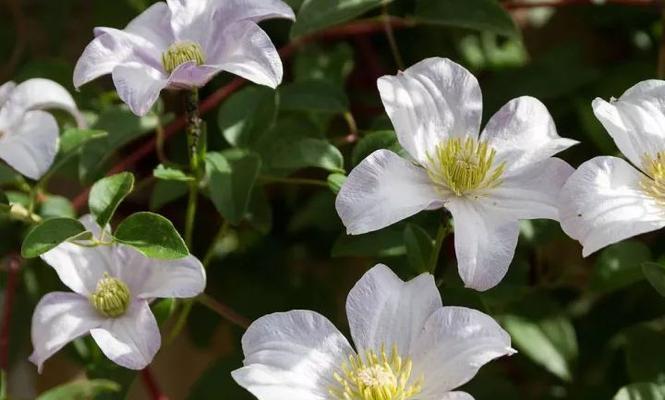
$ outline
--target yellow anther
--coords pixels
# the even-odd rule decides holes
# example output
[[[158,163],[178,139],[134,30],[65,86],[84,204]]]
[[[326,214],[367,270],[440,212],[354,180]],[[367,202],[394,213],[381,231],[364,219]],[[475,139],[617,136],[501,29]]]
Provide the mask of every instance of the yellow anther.
[[[180,41],[182,42],[177,42],[170,46],[162,55],[162,63],[165,69],[168,73],[172,73],[179,66],[187,62],[194,62],[198,65],[201,65],[205,63],[205,55],[200,45],[196,43],[188,41]]]
[[[104,277],[98,281],[96,289],[90,296],[90,302],[97,311],[103,315],[110,318],[116,318],[124,315],[128,308],[131,300],[131,295],[129,289],[125,283],[118,279],[111,277],[105,272]]]
[[[644,192],[653,198],[662,205],[665,205],[665,152],[659,152],[653,158],[645,154],[643,157],[643,168],[646,175],[640,182],[640,185]]]

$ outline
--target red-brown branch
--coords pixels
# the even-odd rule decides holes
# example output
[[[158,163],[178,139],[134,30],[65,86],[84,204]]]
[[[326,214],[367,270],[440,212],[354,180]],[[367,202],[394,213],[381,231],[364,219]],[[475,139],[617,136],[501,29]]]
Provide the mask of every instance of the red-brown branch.
[[[357,21],[338,27],[334,27],[319,33],[297,39],[279,50],[280,56],[284,59],[290,58],[296,50],[306,43],[322,39],[336,39],[351,36],[383,32],[385,25],[383,20]],[[220,88],[202,102],[201,107],[201,116],[213,110],[232,94],[244,86],[248,82],[241,78],[236,78],[228,84]],[[112,167],[107,174],[111,175],[127,170],[139,161],[153,153],[156,148],[156,138],[152,138]],[[168,139],[183,129],[186,123],[184,116],[180,116],[164,129],[164,141]],[[77,195],[73,201],[74,208],[80,212],[86,205],[90,189],[86,189]],[[403,28],[412,26],[414,22],[398,18],[390,18],[389,21],[393,28]]]
[[[511,1],[502,2],[503,7],[508,10],[512,10],[527,9],[543,7],[551,7],[555,8],[580,5],[596,5],[597,3],[591,0],[544,0],[536,2],[529,2],[521,0],[515,0]],[[604,0],[604,2],[599,4],[614,4],[632,6],[656,7],[662,4],[662,0]]]
[[[19,271],[20,271],[21,263],[19,258],[15,256],[11,256],[8,261],[7,266],[7,273],[8,279],[4,295],[4,304],[2,318],[2,324],[0,330],[0,369],[7,371],[9,366],[9,343],[10,337],[13,306],[18,285]]]
[[[141,371],[141,377],[145,387],[148,392],[151,400],[169,400],[167,396],[161,392],[161,390],[150,368],[151,367],[147,367]]]

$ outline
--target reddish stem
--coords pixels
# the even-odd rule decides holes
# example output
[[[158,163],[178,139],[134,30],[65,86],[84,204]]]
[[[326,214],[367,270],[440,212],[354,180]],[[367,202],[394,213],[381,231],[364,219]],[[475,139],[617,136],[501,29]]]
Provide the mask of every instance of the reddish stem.
[[[18,281],[21,264],[19,257],[11,256],[8,262],[7,267],[8,280],[5,291],[3,312],[2,317],[2,324],[0,332],[0,369],[7,371],[9,366],[9,343],[11,327],[13,306],[17,289],[18,289]]]
[[[537,2],[529,2],[521,0],[515,0],[513,1],[507,1],[502,3],[503,7],[508,10],[529,9],[543,7],[551,7],[555,8],[578,5],[594,5],[598,4],[591,0],[545,0]],[[603,0],[605,1],[599,5],[606,4],[613,4],[633,6],[655,7],[661,4],[663,0]]]
[[[161,392],[161,390],[150,368],[151,367],[147,367],[141,371],[141,376],[144,384],[149,394],[151,400],[169,400],[167,396]]]

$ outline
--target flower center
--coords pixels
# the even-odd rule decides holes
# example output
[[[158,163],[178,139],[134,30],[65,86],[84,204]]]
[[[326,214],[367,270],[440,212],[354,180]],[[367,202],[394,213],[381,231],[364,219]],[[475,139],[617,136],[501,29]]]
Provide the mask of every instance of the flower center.
[[[196,43],[188,41],[182,41],[172,44],[162,55],[162,63],[165,69],[168,73],[172,73],[176,68],[185,63],[190,62],[194,62],[198,65],[201,65],[205,63],[205,58],[204,53],[200,45]]]
[[[647,155],[643,155],[643,168],[647,176],[643,177],[640,183],[640,185],[644,192],[653,198],[662,205],[665,205],[665,152],[658,152],[654,159]]]
[[[98,281],[95,292],[90,295],[90,302],[96,310],[106,317],[115,318],[124,315],[129,306],[131,295],[129,289],[125,283],[118,279],[111,277],[105,272],[104,278]]]
[[[334,374],[334,378],[341,386],[328,390],[333,399],[342,400],[404,400],[411,399],[422,391],[422,378],[411,383],[412,362],[409,358],[403,359],[399,354],[395,345],[389,355],[382,345],[380,355],[371,350],[366,352],[364,356],[356,355],[351,355],[348,360],[341,366],[340,371]]]
[[[428,154],[429,168],[427,168],[430,179],[437,184],[447,188],[459,196],[476,189],[486,189],[498,186],[501,182],[501,177],[505,169],[505,163],[503,162],[495,166],[494,162],[496,151],[485,142],[468,137],[466,139],[458,138],[451,138],[440,143],[432,153]]]

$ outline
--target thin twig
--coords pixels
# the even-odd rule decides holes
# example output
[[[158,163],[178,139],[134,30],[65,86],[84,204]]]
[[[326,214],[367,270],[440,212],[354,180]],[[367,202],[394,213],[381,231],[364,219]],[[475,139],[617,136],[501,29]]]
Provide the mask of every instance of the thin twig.
[[[398,47],[393,28],[390,22],[390,17],[388,9],[388,0],[383,1],[382,14],[384,21],[384,27],[386,35],[392,54],[398,69],[403,71],[405,68],[405,64],[402,56]]]
[[[151,400],[169,400],[167,396],[163,394],[150,368],[151,367],[147,367],[141,371],[141,377],[144,384],[149,394]]]
[[[528,9],[544,7],[558,8],[562,7],[571,6],[598,5],[611,4],[632,6],[655,7],[661,4],[663,0],[605,0],[602,2],[595,2],[592,0],[544,0],[537,2],[529,2],[522,0],[515,0],[501,3],[503,7],[508,10]]]
[[[303,178],[287,178],[268,176],[259,176],[259,180],[265,183],[276,183],[296,185],[307,185],[324,187],[328,187],[328,183],[326,181],[313,179]]]
[[[236,325],[241,328],[246,329],[251,325],[251,320],[241,315],[234,310],[230,307],[218,301],[211,297],[206,294],[201,294],[196,298],[198,302],[205,306],[219,315],[223,318]]]

